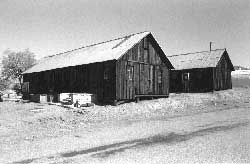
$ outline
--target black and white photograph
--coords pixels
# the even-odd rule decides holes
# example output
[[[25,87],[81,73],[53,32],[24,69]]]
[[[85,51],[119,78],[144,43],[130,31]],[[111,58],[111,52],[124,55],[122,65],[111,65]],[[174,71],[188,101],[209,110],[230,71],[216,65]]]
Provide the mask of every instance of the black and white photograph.
[[[250,163],[250,0],[115,0],[0,0],[0,164],[179,164]]]

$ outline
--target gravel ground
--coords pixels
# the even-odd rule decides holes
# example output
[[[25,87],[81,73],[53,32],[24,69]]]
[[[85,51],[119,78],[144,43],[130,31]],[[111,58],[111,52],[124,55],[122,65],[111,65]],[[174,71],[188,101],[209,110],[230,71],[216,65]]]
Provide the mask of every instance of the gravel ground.
[[[143,136],[138,135],[140,139],[130,140],[119,145],[112,145],[106,149],[102,150],[101,149],[87,153],[82,150],[76,151],[71,154],[68,151],[67,156],[61,156],[56,163],[80,163],[84,162],[89,163],[137,163],[151,164],[166,163],[250,163],[250,143],[249,139],[250,135],[250,113],[249,108],[239,108],[237,109],[233,109],[221,111],[217,111],[190,116],[178,117],[167,120],[153,121],[147,122],[145,128],[151,131],[151,135],[142,137]],[[139,124],[132,126],[136,130],[140,129]]]
[[[144,138],[149,137],[153,133],[160,133],[161,128],[153,126],[154,132],[150,126],[147,130],[147,122],[175,118],[180,118],[197,115],[200,113],[204,113],[216,111],[222,111],[233,108],[245,108],[249,106],[250,94],[250,89],[240,88],[236,89],[211,93],[193,94],[171,94],[169,98],[150,100],[137,103],[129,103],[116,106],[97,106],[81,109],[69,109],[53,105],[33,103],[26,103],[4,102],[0,104],[0,163],[4,163],[16,161],[21,161],[21,163],[41,163],[36,160],[24,161],[28,159],[38,159],[42,161],[41,157],[46,158],[52,155],[52,161],[56,161],[61,158],[55,155],[72,150],[90,149],[102,145],[120,142],[124,140],[133,140],[136,138]],[[173,127],[176,127],[177,123],[173,123]],[[91,162],[92,158],[88,161]]]

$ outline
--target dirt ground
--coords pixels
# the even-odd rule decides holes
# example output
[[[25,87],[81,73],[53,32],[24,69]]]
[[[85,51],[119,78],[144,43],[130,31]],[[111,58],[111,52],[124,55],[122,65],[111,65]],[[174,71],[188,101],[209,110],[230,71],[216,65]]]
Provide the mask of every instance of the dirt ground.
[[[147,122],[175,118],[181,118],[198,115],[198,114],[231,109],[246,108],[250,108],[250,88],[234,88],[234,89],[223,91],[218,91],[210,93],[171,94],[169,98],[141,101],[138,104],[133,102],[116,106],[97,106],[79,109],[71,109],[53,105],[34,103],[10,102],[0,102],[0,163],[55,163],[64,163],[61,158],[55,154],[63,154],[65,157],[73,155],[66,152],[78,152],[83,149],[94,152],[94,148],[99,149],[106,149],[100,146],[119,143],[126,141],[148,137],[152,135],[152,128],[153,126],[153,133],[157,133],[157,130],[163,130],[157,126],[151,124],[147,130]],[[85,159],[81,159],[80,163],[84,163]],[[75,163],[76,162],[69,161],[65,163]],[[131,144],[131,143],[124,143],[121,145]],[[86,163],[92,162],[90,158],[88,161]],[[172,129],[177,125],[173,124]],[[114,147],[121,146],[119,144]]]

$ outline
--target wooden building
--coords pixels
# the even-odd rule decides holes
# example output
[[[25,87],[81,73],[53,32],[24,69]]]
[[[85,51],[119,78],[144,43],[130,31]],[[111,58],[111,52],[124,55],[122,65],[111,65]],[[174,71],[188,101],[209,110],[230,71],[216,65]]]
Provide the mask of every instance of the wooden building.
[[[169,94],[169,69],[173,68],[166,56],[159,45],[150,32],[143,32],[92,45],[59,54],[46,57],[42,59],[35,65],[31,68],[23,73],[23,82],[27,84],[25,95],[32,94],[48,94],[71,93],[87,93],[96,94],[98,102],[114,102],[128,100],[134,100],[141,97],[167,97]]]
[[[217,90],[232,89],[231,72],[234,68],[227,52],[226,49],[217,49],[215,50],[207,51],[191,53],[183,54],[178,55],[168,56],[168,58],[173,65],[175,69],[171,70],[170,77],[170,92],[205,92]]]

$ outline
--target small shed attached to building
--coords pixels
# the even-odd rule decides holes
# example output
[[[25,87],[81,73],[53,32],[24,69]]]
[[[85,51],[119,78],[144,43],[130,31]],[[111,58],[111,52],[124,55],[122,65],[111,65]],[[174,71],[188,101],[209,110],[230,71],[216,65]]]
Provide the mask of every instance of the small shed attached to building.
[[[231,73],[234,69],[233,65],[226,50],[227,49],[217,49],[215,50],[198,52],[169,56],[168,57],[175,69],[171,70],[170,77],[170,92],[207,92],[217,90],[232,89]]]
[[[157,42],[150,32],[143,32],[92,45],[59,54],[46,57],[42,59],[35,65],[31,68],[23,73],[23,82],[27,84],[25,89],[27,94],[48,94],[71,93],[85,93],[96,94],[98,102],[113,102],[127,100],[133,100],[140,97],[167,97],[169,94],[169,69],[173,68],[173,67]]]

